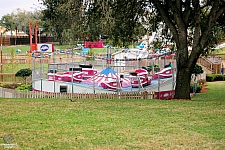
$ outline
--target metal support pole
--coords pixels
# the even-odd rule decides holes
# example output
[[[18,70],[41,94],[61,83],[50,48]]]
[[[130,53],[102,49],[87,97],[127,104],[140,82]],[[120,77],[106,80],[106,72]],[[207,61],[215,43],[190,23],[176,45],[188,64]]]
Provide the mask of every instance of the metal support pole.
[[[35,90],[35,76],[36,78],[35,65],[36,65],[35,62],[35,53],[32,52],[32,92],[34,88]]]
[[[73,61],[74,53],[72,52],[72,96],[74,92],[74,87],[73,87],[74,79],[73,79],[73,73],[74,73],[74,60]],[[73,51],[73,50],[72,50]]]
[[[166,64],[166,52],[164,55],[164,67]]]
[[[41,81],[41,85],[40,89],[41,87],[40,91],[42,92],[43,88],[42,90],[42,86],[43,84],[42,85],[43,76],[43,72],[42,74],[43,69],[42,66],[43,68],[42,63],[42,59],[43,55],[41,51],[40,56],[41,56],[40,61],[40,75]]]
[[[39,35],[39,42],[37,43],[41,43],[41,29],[40,28],[38,29]]]
[[[93,75],[93,92],[95,95],[96,90],[95,92],[95,79]]]
[[[140,79],[140,75],[139,74],[140,74],[139,72],[138,74],[138,81],[139,87],[139,92],[141,91],[140,87],[141,89],[142,87]],[[141,59],[139,57],[138,62],[138,67],[139,71],[140,73],[140,62]]]
[[[95,77],[94,79],[95,76],[93,74],[93,93],[95,94],[96,93],[95,88]],[[92,54],[92,66],[94,69],[94,60],[95,58]]]
[[[53,56],[54,70],[54,94],[56,91],[55,87],[56,81],[55,77],[56,79],[56,63],[55,58],[56,60],[55,56],[56,54],[57,53],[53,52]]]
[[[160,99],[160,72],[159,74],[160,70],[158,73],[158,92],[159,96],[158,94],[158,99]],[[159,66],[160,61],[159,60],[160,56],[158,56],[158,64],[160,69],[160,64]]]
[[[172,94],[173,94],[172,97],[173,99],[174,95],[174,94],[173,90],[174,92],[174,80],[175,82],[174,77],[175,77],[174,74],[174,69],[173,64],[171,68],[172,70]]]

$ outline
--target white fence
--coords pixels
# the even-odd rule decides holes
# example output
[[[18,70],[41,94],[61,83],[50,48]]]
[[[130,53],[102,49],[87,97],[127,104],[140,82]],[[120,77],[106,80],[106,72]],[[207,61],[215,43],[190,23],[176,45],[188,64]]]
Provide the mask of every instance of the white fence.
[[[110,93],[96,93],[98,94],[90,93],[55,93],[43,92],[25,91],[19,91],[17,90],[4,88],[0,87],[0,97],[5,98],[56,98],[75,99],[154,99],[155,95],[155,92],[151,91],[142,91],[128,92]]]

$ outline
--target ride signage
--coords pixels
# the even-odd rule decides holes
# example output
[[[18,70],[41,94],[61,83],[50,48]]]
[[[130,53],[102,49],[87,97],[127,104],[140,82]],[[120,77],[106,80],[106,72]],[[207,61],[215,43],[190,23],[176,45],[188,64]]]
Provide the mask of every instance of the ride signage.
[[[49,53],[54,52],[54,44],[48,44],[45,43],[41,44],[37,44],[37,52],[44,52],[48,53],[49,51]]]

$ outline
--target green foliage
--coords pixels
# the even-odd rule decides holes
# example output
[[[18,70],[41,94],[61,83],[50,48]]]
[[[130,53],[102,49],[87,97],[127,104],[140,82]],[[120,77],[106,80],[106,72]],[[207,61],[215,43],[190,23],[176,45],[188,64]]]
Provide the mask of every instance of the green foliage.
[[[147,66],[144,68],[142,69],[145,69],[149,72],[153,71],[152,70],[152,66]]]
[[[44,23],[43,25],[44,27],[44,31],[49,31],[58,39],[60,44],[62,44],[62,40],[64,39],[69,40],[73,38],[78,38],[83,40],[86,36],[84,31],[87,31],[85,20],[84,10],[82,8],[83,4],[79,1],[67,1],[69,0],[61,1],[43,0],[42,4],[46,7],[45,8],[42,12],[42,19]]]
[[[200,93],[202,89],[202,86],[198,84],[197,83],[196,91],[194,92],[199,93]],[[194,83],[191,83],[190,86],[190,92],[193,92],[194,90]]]
[[[196,82],[200,85],[202,85],[206,83],[206,80],[205,79],[201,79]]]
[[[206,80],[207,82],[211,82],[214,81],[214,75],[212,74],[207,74],[206,76]]]
[[[225,75],[221,74],[215,74],[214,79],[214,81],[224,81],[225,79]]]
[[[1,84],[0,86],[4,88],[15,89],[19,86],[21,85],[19,84],[14,83],[12,84]]]
[[[90,57],[90,56],[94,56],[94,51],[91,47],[87,54],[89,57],[86,57],[87,62],[89,60],[94,60],[94,57]]]
[[[25,68],[27,69],[22,69],[18,71],[15,75],[16,77],[20,77],[25,78],[31,75],[32,74],[32,70],[29,68]]]
[[[154,67],[154,71],[156,72],[160,71],[160,68],[158,67]]]
[[[201,66],[197,64],[196,64],[192,73],[195,74],[196,77],[198,74],[202,74],[204,72]]]
[[[9,63],[5,65],[4,66],[4,71],[7,72],[13,72],[16,70],[14,69],[18,67],[18,63],[16,61],[15,52],[12,48],[10,52]]]
[[[31,85],[25,84],[23,84],[19,86],[15,89],[17,90],[26,91],[31,91],[32,87],[31,89]]]
[[[6,29],[7,30],[11,30],[12,24],[13,24],[12,20],[12,16],[9,14],[5,15],[3,15],[0,21],[0,26],[4,26]]]
[[[12,31],[16,30],[23,31],[28,34],[29,30],[28,31],[29,27],[28,21],[29,23],[30,21],[34,24],[37,20],[39,23],[39,27],[41,26],[42,22],[40,19],[41,13],[40,15],[40,11],[36,10],[31,12],[32,11],[21,10],[23,9],[16,9],[18,10],[14,11],[10,14],[3,15],[0,21],[0,25],[6,27],[6,30],[9,31],[11,30]]]
[[[160,71],[160,69],[158,64],[155,64],[154,67],[154,71],[156,72]]]
[[[162,42],[160,41],[155,41],[154,43],[153,41],[154,48],[161,48],[162,46]]]
[[[156,64],[154,66],[154,71],[157,72],[160,70],[159,66],[160,65]],[[152,65],[148,66],[146,68],[148,72],[152,71],[152,67],[153,69]]]
[[[225,75],[221,74],[207,74],[206,77],[206,81],[210,82],[217,81],[225,81]]]

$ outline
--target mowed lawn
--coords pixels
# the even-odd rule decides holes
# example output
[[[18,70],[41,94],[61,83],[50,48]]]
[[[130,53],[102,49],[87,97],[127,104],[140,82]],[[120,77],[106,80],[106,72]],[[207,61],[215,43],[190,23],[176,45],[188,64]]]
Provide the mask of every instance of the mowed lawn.
[[[212,149],[225,150],[225,82],[209,82],[207,87],[210,92],[197,94],[191,101],[173,100],[119,100],[107,100],[89,99],[79,100],[75,102],[71,102],[66,99],[0,99],[0,138],[10,133],[16,139],[12,142],[17,144],[16,149],[42,149],[46,150],[50,149],[65,150],[73,149],[82,150],[102,150],[109,149],[107,150],[154,149],[167,149],[171,150],[178,149]],[[1,138],[0,144],[5,142]]]

